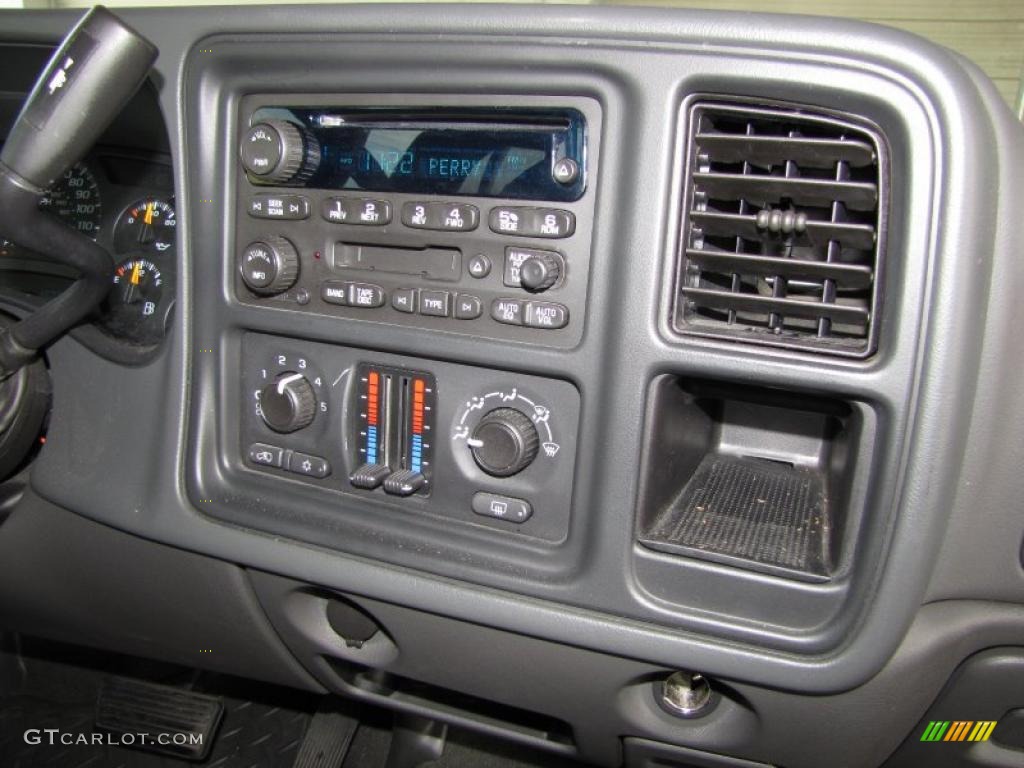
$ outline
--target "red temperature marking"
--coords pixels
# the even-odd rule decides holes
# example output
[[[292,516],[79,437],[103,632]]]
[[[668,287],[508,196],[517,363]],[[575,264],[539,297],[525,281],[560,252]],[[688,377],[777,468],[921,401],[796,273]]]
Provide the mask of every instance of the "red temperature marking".
[[[378,422],[379,400],[379,374],[374,371],[369,373],[368,378],[368,412],[367,410],[368,425],[372,426],[376,426]]]
[[[414,379],[412,427],[413,434],[422,434],[424,417],[424,393],[425,385],[423,379]]]

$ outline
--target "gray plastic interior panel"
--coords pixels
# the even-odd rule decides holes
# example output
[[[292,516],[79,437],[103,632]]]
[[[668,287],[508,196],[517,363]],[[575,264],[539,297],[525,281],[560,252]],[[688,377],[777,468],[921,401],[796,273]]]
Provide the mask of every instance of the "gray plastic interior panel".
[[[243,570],[229,563],[154,543],[90,521],[53,505],[28,491],[14,512],[0,523],[0,551],[5,577],[0,583],[0,611],[4,628],[108,650],[257,679],[313,691],[323,690],[297,663],[268,624]]]
[[[417,611],[347,592],[342,595],[377,621],[381,631],[360,648],[349,647],[327,622],[327,603],[341,594],[266,573],[250,571],[253,587],[276,631],[300,661],[327,689],[398,711],[428,715],[517,742],[607,766],[621,765],[620,736],[628,757],[635,748],[642,754],[672,757],[672,744],[701,754],[708,761],[733,759],[803,768],[837,765],[878,766],[895,750],[942,689],[962,658],[978,650],[1018,639],[1024,626],[1024,610],[1019,606],[964,602],[938,604],[924,608],[891,660],[874,679],[852,690],[838,694],[806,696],[715,677],[711,682],[718,702],[706,716],[688,720],[670,717],[656,702],[654,690],[672,669],[642,662],[631,655],[611,655]],[[524,720],[517,710],[524,707],[542,717]],[[644,749],[628,746],[633,738],[653,742]]]
[[[898,750],[885,764],[886,768],[906,768],[926,764],[940,768],[964,766],[988,766],[992,768],[1012,768],[1019,765],[1024,757],[1024,736],[1020,727],[1021,717],[1024,713],[1024,647],[1002,647],[989,649],[969,657],[956,669],[946,686]],[[923,739],[931,723],[946,723],[945,727],[939,724],[936,742]]]
[[[1018,276],[987,298],[991,284],[1012,270],[1020,195],[1020,137],[969,68],[949,53],[900,32],[840,21],[613,8],[462,8],[377,6],[341,8],[196,9],[183,17],[168,9],[125,11],[125,18],[158,43],[157,79],[173,145],[181,220],[180,310],[165,354],[143,368],[128,369],[98,360],[69,340],[51,350],[55,406],[49,439],[32,476],[39,494],[81,514],[147,538],[345,592],[670,668],[682,665],[744,681],[806,691],[836,691],[863,683],[883,667],[918,611],[951,513],[977,514],[963,482],[1002,481],[989,500],[996,530],[1017,532],[971,591],[1024,594],[1016,494],[1020,481],[969,448],[967,428],[1004,418],[995,359],[1020,360],[1002,333],[981,344],[986,326],[1010,328],[1020,303],[1007,300]],[[585,97],[600,103],[603,121],[584,332],[579,344],[568,350],[490,340],[312,316],[289,318],[234,302],[232,286],[235,114],[241,93],[268,91],[268,82],[283,92],[469,94]],[[228,509],[228,495],[200,496],[199,467],[222,471],[219,447],[237,442],[224,430],[225,414],[238,413],[240,339],[249,331],[393,355],[419,355],[445,363],[569,382],[581,397],[575,482],[568,533],[557,560],[510,564],[500,547],[481,546],[462,559],[409,550],[394,553],[404,568],[217,522],[209,513]],[[892,226],[879,353],[862,363],[673,337],[669,324],[682,175],[679,104],[691,92],[776,99],[860,114],[879,125],[889,142],[893,177]],[[650,564],[648,579],[680,585],[669,600],[650,595],[638,582],[634,530],[646,400],[651,380],[664,374],[792,391],[869,404],[877,416],[869,486],[847,576],[827,585],[810,585],[668,556]],[[8,40],[54,41],[76,16],[28,12],[0,16]],[[811,612],[793,609],[767,625],[757,606],[802,601]],[[992,452],[1017,444],[1017,430],[992,434]],[[950,575],[969,562],[953,552]],[[111,484],[113,469],[131,481]]]

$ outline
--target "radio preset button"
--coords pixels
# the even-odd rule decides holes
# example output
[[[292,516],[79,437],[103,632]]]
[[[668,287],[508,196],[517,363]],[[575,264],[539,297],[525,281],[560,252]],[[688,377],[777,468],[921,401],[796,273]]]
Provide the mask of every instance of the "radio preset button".
[[[426,229],[442,231],[471,231],[477,229],[479,222],[479,210],[473,205],[458,203],[436,202],[409,202],[404,205],[402,211],[402,223],[410,228]]]
[[[419,298],[419,311],[421,315],[435,316],[440,317],[447,317],[450,312],[450,294],[445,291],[435,291],[421,290]]]
[[[523,320],[524,302],[517,299],[498,298],[492,302],[491,313],[492,318],[498,322],[511,325],[523,325]]]
[[[405,313],[414,313],[416,310],[416,289],[397,289],[392,292],[391,303],[392,307],[398,311]]]
[[[361,225],[376,226],[381,226],[390,223],[392,216],[391,204],[387,201],[383,200],[367,199],[361,199],[357,201],[357,220],[349,223],[356,223]]]
[[[563,305],[557,303],[528,301],[524,313],[524,323],[527,327],[552,330],[564,327],[568,322],[568,309]]]
[[[491,230],[499,234],[507,234],[527,237],[550,238],[556,239],[570,237],[575,232],[575,216],[570,212],[562,209],[513,206],[492,207],[489,216],[489,225]]]
[[[489,216],[489,225],[491,230],[497,233],[518,235],[522,233],[524,211],[525,213],[531,209],[519,207],[497,207],[491,209]]]
[[[462,320],[470,320],[478,318],[482,313],[482,304],[480,299],[476,296],[465,294],[458,294],[455,301],[454,318]]]
[[[389,201],[377,199],[330,197],[324,200],[321,209],[321,215],[324,220],[335,223],[365,226],[384,226],[392,221],[392,207]]]
[[[337,223],[349,223],[351,219],[355,218],[354,213],[354,207],[350,206],[350,201],[344,198],[330,197],[322,202],[321,213],[322,218],[327,221]]]
[[[251,198],[248,209],[249,215],[255,218],[291,220],[300,220],[308,218],[310,211],[310,204],[308,198],[297,195],[258,195]]]

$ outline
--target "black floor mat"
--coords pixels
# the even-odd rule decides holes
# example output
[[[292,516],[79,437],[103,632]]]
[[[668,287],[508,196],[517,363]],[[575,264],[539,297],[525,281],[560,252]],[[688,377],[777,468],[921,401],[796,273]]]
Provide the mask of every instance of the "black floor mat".
[[[20,692],[0,698],[0,754],[4,768],[60,767],[65,768],[179,768],[190,766],[209,768],[291,768],[320,697],[295,691],[211,674],[199,674],[175,667],[136,660],[123,660],[116,670],[123,675],[125,665],[138,677],[220,696],[226,708],[209,758],[199,763],[159,755],[114,744],[92,743],[95,699],[101,682],[116,661],[103,655],[64,646],[45,644],[48,650],[57,650],[60,662],[37,656],[27,657],[28,677]],[[44,729],[57,729],[53,745]],[[42,741],[38,744],[26,742],[25,732]],[[62,744],[60,738],[77,742]]]
[[[324,706],[360,721],[342,768],[381,768],[385,764],[391,741],[392,712],[335,697],[324,697],[251,681],[57,643],[33,640],[22,648],[27,673],[23,684],[0,692],[0,768],[270,768],[293,768],[306,731],[318,709]],[[210,755],[201,762],[183,760],[116,745],[102,744],[48,744],[45,729],[92,738],[96,697],[103,679],[109,675],[121,675],[218,696],[226,708]],[[443,756],[428,768],[584,768],[579,762],[452,727]],[[42,744],[26,743],[25,732],[38,731]]]

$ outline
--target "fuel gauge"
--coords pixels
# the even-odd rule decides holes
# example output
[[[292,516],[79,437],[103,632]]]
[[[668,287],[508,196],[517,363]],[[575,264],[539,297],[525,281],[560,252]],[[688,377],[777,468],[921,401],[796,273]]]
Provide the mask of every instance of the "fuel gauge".
[[[114,272],[112,289],[105,302],[104,325],[116,335],[143,343],[155,343],[163,336],[168,311],[172,302],[169,296],[165,296],[164,276],[153,262],[142,256],[137,256],[118,265]]]
[[[137,308],[139,314],[144,317],[154,314],[162,294],[163,277],[158,268],[148,259],[138,258],[127,261],[116,268],[113,280],[114,286],[111,296],[111,304]]]
[[[175,211],[171,202],[157,199],[146,199],[138,202],[126,210],[117,221],[114,230],[114,246],[118,253],[141,250],[161,253],[173,248],[175,240],[176,224]]]

